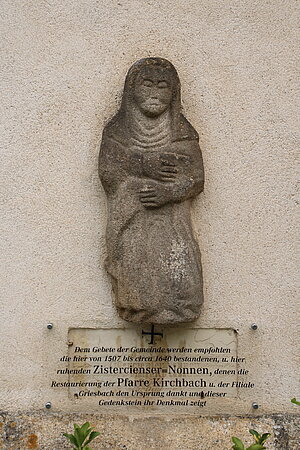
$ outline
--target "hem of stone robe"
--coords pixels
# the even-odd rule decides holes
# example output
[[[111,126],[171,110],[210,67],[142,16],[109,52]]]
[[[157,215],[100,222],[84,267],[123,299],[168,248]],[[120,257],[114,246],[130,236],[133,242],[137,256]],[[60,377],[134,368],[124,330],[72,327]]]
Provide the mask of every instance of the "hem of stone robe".
[[[139,201],[134,202],[126,184],[114,201],[119,213],[115,210],[111,211],[114,221],[114,231],[110,226],[110,241],[108,245],[109,250],[106,268],[113,278],[113,288],[116,308],[123,319],[132,322],[157,323],[170,323],[189,322],[198,318],[200,314],[200,308],[203,302],[201,257],[198,245],[194,238],[190,218],[190,201],[168,204],[161,207],[149,210],[144,208]],[[126,215],[123,214],[126,205]]]

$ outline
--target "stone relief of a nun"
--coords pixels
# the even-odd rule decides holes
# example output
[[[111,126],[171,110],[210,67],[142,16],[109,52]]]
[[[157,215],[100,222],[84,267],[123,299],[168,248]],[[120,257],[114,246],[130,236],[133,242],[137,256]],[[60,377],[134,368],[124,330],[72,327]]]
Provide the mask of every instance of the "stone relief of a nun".
[[[159,58],[147,58],[136,62],[130,69],[127,75],[120,109],[104,129],[99,160],[99,174],[108,199],[107,246],[108,257],[106,263],[107,270],[112,277],[115,305],[121,318],[131,322],[164,324],[193,321],[198,317],[203,299],[203,287],[200,252],[193,234],[190,213],[190,201],[203,190],[204,180],[203,164],[196,131],[181,113],[180,82],[175,68],[169,61]]]

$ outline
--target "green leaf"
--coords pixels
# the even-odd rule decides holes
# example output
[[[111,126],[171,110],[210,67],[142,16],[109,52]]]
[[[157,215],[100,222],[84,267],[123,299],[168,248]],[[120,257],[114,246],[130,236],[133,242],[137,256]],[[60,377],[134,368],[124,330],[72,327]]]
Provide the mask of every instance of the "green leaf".
[[[292,403],[297,405],[300,406],[300,402],[295,399],[297,398],[295,398],[291,399],[291,401]]]
[[[95,439],[100,433],[93,431],[92,431],[94,427],[90,426],[90,422],[85,422],[81,427],[77,424],[75,422],[74,427],[74,434],[63,433],[63,434],[76,448],[72,449],[75,450],[93,450],[88,445],[91,441]]]
[[[260,436],[259,442],[260,444],[264,444],[266,440],[267,440],[270,435],[270,433],[264,433],[264,434]]]
[[[263,446],[260,444],[256,443],[252,445],[245,450],[264,450],[267,448]]]
[[[84,444],[86,445],[88,444],[98,436],[102,433],[100,433],[95,431],[92,431],[87,442]]]
[[[254,436],[256,443],[259,443],[260,436],[258,432],[257,431],[253,429],[249,429],[250,434]]]
[[[89,434],[92,432],[93,427],[90,427],[90,425],[87,421],[80,429],[81,439],[82,437],[81,445],[83,446],[87,444],[88,443],[84,441],[88,438]]]
[[[79,427],[75,422],[74,424],[74,435],[73,435],[76,440],[76,446],[79,447],[80,445],[78,431]]]
[[[75,423],[74,428],[75,427],[75,432],[74,433],[77,438],[80,445],[81,447],[88,436],[92,428],[89,429],[90,424],[87,422],[80,427],[77,425]]]
[[[92,428],[91,426],[91,429],[90,427],[90,423],[88,422],[84,423],[81,427],[81,431],[85,436],[86,438],[91,430],[92,431],[93,426]],[[89,429],[90,428],[90,431]]]
[[[235,445],[231,448],[234,450],[244,450],[244,445],[241,440],[235,437],[232,437],[232,441]]]
[[[67,437],[69,440],[72,435],[73,438],[73,435],[72,434],[64,433],[63,432],[63,436]]]
[[[71,434],[63,433],[63,437],[64,435],[68,440],[69,438],[70,442],[78,448],[78,445],[76,440],[73,434]]]
[[[77,444],[77,446],[81,448],[82,440],[83,442],[81,434],[80,429],[77,425],[74,432],[74,434]],[[75,428],[75,425],[74,426]]]

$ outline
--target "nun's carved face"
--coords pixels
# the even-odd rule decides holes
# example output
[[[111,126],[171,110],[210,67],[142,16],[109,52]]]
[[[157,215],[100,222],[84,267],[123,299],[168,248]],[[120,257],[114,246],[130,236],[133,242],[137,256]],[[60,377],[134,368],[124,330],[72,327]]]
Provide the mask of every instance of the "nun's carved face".
[[[169,71],[161,67],[153,66],[145,66],[139,73],[135,81],[134,92],[134,100],[142,113],[149,117],[157,117],[167,110],[171,102],[172,96],[172,90],[171,79]]]

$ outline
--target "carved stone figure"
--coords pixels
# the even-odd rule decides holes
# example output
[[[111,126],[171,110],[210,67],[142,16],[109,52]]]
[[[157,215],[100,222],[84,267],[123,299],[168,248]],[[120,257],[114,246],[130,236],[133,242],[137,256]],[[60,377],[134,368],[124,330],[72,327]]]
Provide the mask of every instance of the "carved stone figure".
[[[175,68],[169,61],[159,58],[147,58],[138,61],[131,67],[127,75],[120,109],[103,131],[99,162],[99,175],[108,198],[107,253],[106,268],[112,277],[115,302],[119,315],[124,319],[131,322],[164,324],[192,321],[198,317],[203,299],[203,288],[200,252],[192,230],[190,211],[190,201],[203,190],[204,178],[203,164],[196,131],[181,113],[180,82]]]

